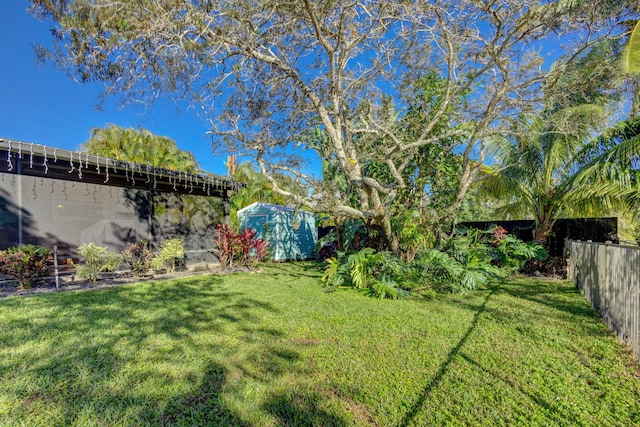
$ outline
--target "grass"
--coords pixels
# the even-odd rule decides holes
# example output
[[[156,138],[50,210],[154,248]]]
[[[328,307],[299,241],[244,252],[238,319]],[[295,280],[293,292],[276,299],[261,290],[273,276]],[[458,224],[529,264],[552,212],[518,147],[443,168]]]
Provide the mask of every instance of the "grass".
[[[236,425],[240,426],[299,425],[339,426],[354,425],[404,426],[409,425],[638,425],[640,421],[640,386],[637,363],[609,332],[584,299],[566,282],[518,279],[464,295],[449,295],[430,300],[377,300],[352,291],[322,292],[319,267],[308,263],[266,266],[267,273],[204,276],[164,282],[148,282],[97,291],[58,293],[25,298],[11,297],[0,300],[0,425],[58,426],[81,425]]]

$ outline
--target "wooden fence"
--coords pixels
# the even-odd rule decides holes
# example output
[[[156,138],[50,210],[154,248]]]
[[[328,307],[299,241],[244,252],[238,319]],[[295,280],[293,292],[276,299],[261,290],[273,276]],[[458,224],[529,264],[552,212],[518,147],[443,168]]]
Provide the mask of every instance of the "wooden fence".
[[[600,314],[606,323],[622,341],[631,345],[636,356],[640,359],[640,248],[627,246],[566,240],[565,245],[569,255],[568,276],[584,294],[591,304]]]

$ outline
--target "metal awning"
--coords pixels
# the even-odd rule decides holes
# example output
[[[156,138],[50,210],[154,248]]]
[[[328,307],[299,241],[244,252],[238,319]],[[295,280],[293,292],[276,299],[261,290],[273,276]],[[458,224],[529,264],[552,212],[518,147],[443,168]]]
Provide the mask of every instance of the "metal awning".
[[[0,138],[0,172],[71,181],[147,190],[151,191],[227,198],[246,185],[209,173],[189,173],[91,155],[85,152],[62,149],[26,142],[3,138]]]

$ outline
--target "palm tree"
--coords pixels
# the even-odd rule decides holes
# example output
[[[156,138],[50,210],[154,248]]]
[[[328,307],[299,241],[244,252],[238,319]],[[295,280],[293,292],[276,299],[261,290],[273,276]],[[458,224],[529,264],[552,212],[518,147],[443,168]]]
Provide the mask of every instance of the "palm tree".
[[[167,137],[155,135],[145,129],[123,128],[113,124],[103,128],[94,128],[91,132],[91,137],[84,145],[84,150],[90,154],[113,158],[117,160],[133,162],[151,166],[194,173],[199,171],[199,165],[192,153],[179,149],[175,141]]]
[[[631,99],[631,103],[629,111],[629,117],[634,117],[638,115],[640,106],[640,20],[635,26],[630,35],[629,39],[624,47],[619,67],[620,67],[620,83],[627,86]]]
[[[512,135],[496,142],[496,165],[484,166],[481,181],[481,191],[504,202],[497,211],[511,217],[534,218],[536,226],[533,239],[546,245],[554,223],[559,217],[601,215],[627,206],[637,186],[629,176],[632,157],[640,150],[640,137],[609,139],[606,145],[600,137],[587,146],[584,142],[603,120],[603,108],[592,105],[580,105],[551,112],[547,111],[538,116],[524,117],[514,124]]]

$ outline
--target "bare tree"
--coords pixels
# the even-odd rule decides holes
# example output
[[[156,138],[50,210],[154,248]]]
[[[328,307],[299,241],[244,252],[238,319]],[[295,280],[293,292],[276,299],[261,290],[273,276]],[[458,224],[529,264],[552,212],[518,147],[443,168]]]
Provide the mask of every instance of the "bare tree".
[[[484,141],[502,131],[503,120],[540,106],[542,81],[547,77],[546,90],[552,88],[545,49],[553,45],[555,55],[575,56],[603,37],[620,36],[625,31],[615,24],[638,11],[636,2],[607,1],[588,4],[579,1],[507,0],[484,1],[398,0],[140,0],[135,2],[106,0],[32,0],[35,13],[60,23],[54,31],[57,49],[39,51],[43,57],[52,58],[79,81],[106,81],[107,93],[121,94],[124,102],[147,100],[169,92],[200,106],[210,119],[215,144],[255,157],[267,179],[273,171],[285,172],[315,189],[308,197],[285,192],[271,179],[272,187],[311,209],[365,219],[381,227],[394,253],[401,251],[391,226],[390,208],[399,190],[407,187],[408,159],[423,147],[454,136],[464,142],[460,150],[463,165],[457,185],[457,196],[448,211],[453,213],[460,205],[484,156]],[[441,98],[418,134],[409,139],[389,121],[382,95],[390,96],[402,107],[408,83],[427,72],[436,72],[445,82]],[[322,185],[302,172],[294,146],[305,144],[304,133],[318,125],[327,136],[319,152],[337,165],[357,198]],[[388,169],[383,180],[366,173],[365,166],[373,158],[382,160]],[[433,134],[434,129],[444,114],[449,115],[450,130]]]

